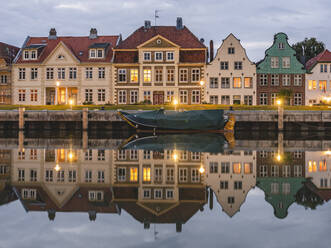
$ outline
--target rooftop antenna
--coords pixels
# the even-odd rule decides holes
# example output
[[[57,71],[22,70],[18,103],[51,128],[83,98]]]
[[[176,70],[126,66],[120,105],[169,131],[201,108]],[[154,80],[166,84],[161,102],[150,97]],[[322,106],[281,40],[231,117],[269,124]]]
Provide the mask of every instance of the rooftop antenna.
[[[155,10],[155,16],[154,14],[155,22],[155,27],[157,22],[156,21],[157,18],[159,18],[158,11],[159,13],[159,10]]]

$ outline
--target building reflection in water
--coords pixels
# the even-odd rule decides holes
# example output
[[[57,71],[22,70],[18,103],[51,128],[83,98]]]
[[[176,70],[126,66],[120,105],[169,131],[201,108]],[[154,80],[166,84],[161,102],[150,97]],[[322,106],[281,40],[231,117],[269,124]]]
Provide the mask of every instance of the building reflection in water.
[[[95,221],[98,213],[120,214],[123,209],[148,230],[153,223],[174,223],[178,232],[182,231],[182,225],[198,212],[203,210],[208,201],[208,188],[210,193],[209,205],[213,209],[213,194],[225,213],[231,217],[238,213],[250,190],[256,186],[264,192],[266,201],[274,207],[274,215],[278,218],[285,218],[288,214],[288,209],[294,202],[307,208],[314,209],[331,198],[331,151],[319,151],[287,150],[282,149],[254,150],[231,148],[222,149],[218,152],[167,149],[147,150],[125,149],[47,149],[19,148],[8,150],[0,150],[0,205],[19,200],[26,211],[34,211],[47,212],[49,219],[54,220],[57,212],[86,212],[90,220]]]

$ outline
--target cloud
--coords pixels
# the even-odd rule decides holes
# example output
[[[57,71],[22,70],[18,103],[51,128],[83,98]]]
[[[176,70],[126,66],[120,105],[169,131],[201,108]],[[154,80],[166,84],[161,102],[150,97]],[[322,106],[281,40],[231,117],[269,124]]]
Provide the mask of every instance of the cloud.
[[[78,10],[82,11],[87,12],[89,9],[87,5],[82,3],[79,3],[75,4],[59,4],[54,7],[56,9],[63,9],[74,10]]]

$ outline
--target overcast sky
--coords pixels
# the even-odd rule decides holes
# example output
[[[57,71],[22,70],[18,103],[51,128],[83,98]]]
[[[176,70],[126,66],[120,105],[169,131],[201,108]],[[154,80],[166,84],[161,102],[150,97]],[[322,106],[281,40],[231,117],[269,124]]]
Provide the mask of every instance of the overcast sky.
[[[122,33],[123,39],[143,24],[144,20],[151,20],[154,26],[154,10],[160,10],[157,25],[175,25],[176,17],[179,16],[183,17],[184,24],[199,38],[203,37],[208,45],[210,38],[214,40],[217,48],[225,37],[232,32],[244,45],[251,60],[257,61],[263,58],[265,49],[272,45],[273,35],[278,32],[284,32],[288,34],[290,44],[302,40],[306,37],[315,37],[325,43],[327,47],[331,47],[330,17],[331,7],[329,0],[280,0],[276,1],[254,0],[206,0],[202,1],[188,0],[166,0],[160,1],[148,0],[21,0],[1,0],[0,15],[0,41],[21,46],[26,36],[47,36],[50,28],[55,27],[59,35],[88,35],[90,27],[96,27],[99,34],[109,35]]]

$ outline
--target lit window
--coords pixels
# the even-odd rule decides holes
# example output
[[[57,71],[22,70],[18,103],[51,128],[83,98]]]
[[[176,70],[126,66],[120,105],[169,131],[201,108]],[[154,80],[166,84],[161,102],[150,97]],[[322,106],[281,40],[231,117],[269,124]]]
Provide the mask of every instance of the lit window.
[[[130,81],[133,83],[137,83],[138,81],[138,69],[130,69]]]
[[[241,163],[235,162],[237,163],[233,163],[233,173],[236,174],[240,174],[241,172]]]
[[[241,88],[241,78],[239,77],[234,77],[233,80],[233,88]]]
[[[250,77],[245,77],[244,80],[244,88],[252,88],[252,78]]]
[[[308,83],[308,89],[311,90],[315,90],[317,86],[317,84],[315,80],[309,80]]]
[[[144,78],[144,82],[150,83],[151,81],[151,72],[152,74],[151,69],[144,69],[143,72]]]
[[[252,163],[244,163],[244,173],[247,174],[251,174],[252,172],[252,167],[253,167]]]

